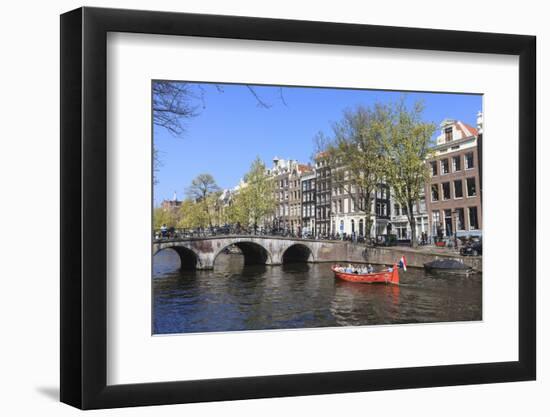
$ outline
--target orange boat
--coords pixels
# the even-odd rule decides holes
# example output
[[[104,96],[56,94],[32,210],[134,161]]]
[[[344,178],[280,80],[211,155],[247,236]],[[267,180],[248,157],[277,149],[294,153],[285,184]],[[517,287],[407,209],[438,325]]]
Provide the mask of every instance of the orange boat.
[[[398,269],[396,264],[393,264],[392,272],[386,271],[375,272],[366,274],[356,273],[348,273],[337,270],[342,267],[335,265],[334,264],[331,268],[334,273],[336,277],[349,282],[364,283],[381,283],[399,285],[399,274]]]

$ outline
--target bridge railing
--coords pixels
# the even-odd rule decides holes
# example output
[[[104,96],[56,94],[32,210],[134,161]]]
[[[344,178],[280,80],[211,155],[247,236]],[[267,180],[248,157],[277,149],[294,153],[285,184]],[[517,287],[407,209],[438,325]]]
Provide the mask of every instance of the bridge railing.
[[[223,236],[236,235],[259,236],[274,236],[296,238],[313,238],[313,235],[299,234],[291,231],[279,230],[256,229],[229,227],[220,227],[218,228],[194,229],[173,228],[159,229],[153,229],[153,235],[155,239],[173,239],[182,238]]]
[[[168,228],[164,229],[153,229],[153,237],[154,241],[174,240],[190,238],[207,238],[219,236],[244,236],[267,237],[277,237],[294,239],[313,240],[340,241],[345,241],[353,243],[370,245],[374,243],[372,239],[361,236],[341,235],[328,235],[324,234],[315,236],[311,233],[297,233],[289,230],[256,228],[258,229],[227,226],[217,227],[201,229]]]

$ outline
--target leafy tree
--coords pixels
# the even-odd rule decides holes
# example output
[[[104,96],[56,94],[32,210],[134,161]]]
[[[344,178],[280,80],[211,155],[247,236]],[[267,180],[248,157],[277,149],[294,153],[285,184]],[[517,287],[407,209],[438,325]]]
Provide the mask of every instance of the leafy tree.
[[[245,184],[238,192],[235,197],[232,206],[228,209],[230,218],[235,223],[239,222],[244,226],[257,226],[263,218],[272,214],[275,208],[276,204],[274,193],[274,184],[272,179],[267,175],[266,168],[258,156],[251,165],[250,169],[244,177]]]
[[[384,150],[383,144],[389,121],[389,115],[386,108],[376,104],[372,109],[361,106],[345,111],[341,120],[333,124],[333,137],[328,140],[324,137],[317,136],[317,143],[325,143],[325,152],[332,170],[332,187],[341,189],[353,199],[356,210],[366,213],[366,231],[371,229],[372,203],[377,189],[383,180],[385,164],[383,156]]]
[[[153,212],[153,221],[154,229],[160,229],[162,225],[166,225],[168,227],[175,227],[178,222],[178,214],[176,210],[167,209],[160,207],[156,207]]]
[[[416,232],[416,221],[413,209],[419,201],[424,189],[424,185],[429,178],[429,170],[425,161],[431,156],[431,139],[436,128],[434,124],[425,122],[421,119],[424,108],[422,102],[417,102],[409,109],[402,99],[399,103],[387,106],[387,111],[390,116],[391,122],[388,126],[388,134],[384,135],[385,163],[385,177],[388,184],[392,189],[394,197],[398,203],[407,208],[407,216],[411,230],[411,243],[413,247],[417,245]]]
[[[219,190],[209,194],[206,198],[206,204],[209,215],[209,220],[212,225],[220,225],[226,222],[224,220],[222,202],[220,201],[221,191]]]
[[[208,226],[209,222],[209,218],[203,207],[201,203],[198,203],[190,199],[185,199],[182,203],[179,210],[179,220],[177,224],[178,228],[189,228],[187,229],[202,228]]]

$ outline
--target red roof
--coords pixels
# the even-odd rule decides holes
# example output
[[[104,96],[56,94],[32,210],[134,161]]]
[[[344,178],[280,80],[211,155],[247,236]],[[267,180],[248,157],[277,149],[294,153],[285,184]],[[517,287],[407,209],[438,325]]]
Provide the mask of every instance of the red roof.
[[[479,131],[475,128],[463,122],[456,122],[455,125],[456,129],[460,130],[463,133],[464,137],[468,137],[477,136]]]
[[[312,167],[308,164],[309,165],[303,164],[298,164],[298,171],[302,173],[302,172],[311,171],[312,169]]]

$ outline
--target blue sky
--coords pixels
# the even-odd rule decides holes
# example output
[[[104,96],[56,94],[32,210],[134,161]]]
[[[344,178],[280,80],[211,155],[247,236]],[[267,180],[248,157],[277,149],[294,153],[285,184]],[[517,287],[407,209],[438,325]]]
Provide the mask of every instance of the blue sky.
[[[171,199],[175,190],[179,199],[185,198],[185,190],[198,174],[207,172],[212,174],[221,188],[233,188],[258,155],[269,167],[274,156],[287,159],[294,159],[308,163],[315,148],[313,138],[319,130],[330,136],[332,124],[340,119],[344,110],[359,105],[368,106],[378,102],[398,101],[405,93],[377,90],[363,90],[295,87],[282,87],[284,104],[280,98],[280,87],[256,86],[255,90],[262,100],[270,104],[270,108],[262,108],[246,86],[221,84],[223,92],[211,84],[196,84],[195,88],[201,88],[204,93],[204,99],[195,101],[199,114],[185,122],[186,130],[181,137],[175,137],[160,127],[154,126],[154,141],[162,163],[157,175],[158,183],[154,189],[154,201],[156,206],[164,199]],[[422,99],[425,105],[424,120],[438,124],[445,118],[461,120],[475,127],[477,111],[482,110],[482,95],[407,92],[405,96],[408,104]]]

